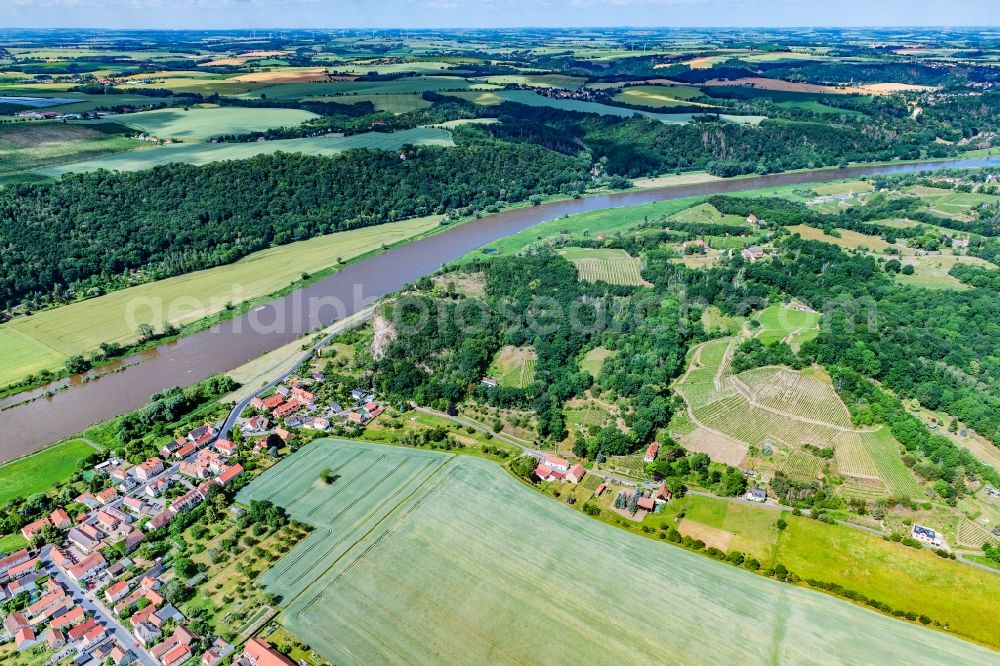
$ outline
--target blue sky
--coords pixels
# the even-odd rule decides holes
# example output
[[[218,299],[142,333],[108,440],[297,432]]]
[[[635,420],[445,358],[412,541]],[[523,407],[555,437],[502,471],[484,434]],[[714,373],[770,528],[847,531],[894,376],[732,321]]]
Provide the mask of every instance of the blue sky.
[[[606,26],[889,26],[910,25],[959,26],[1000,24],[999,0],[0,0],[0,27],[218,28],[476,27],[550,26],[555,27]]]

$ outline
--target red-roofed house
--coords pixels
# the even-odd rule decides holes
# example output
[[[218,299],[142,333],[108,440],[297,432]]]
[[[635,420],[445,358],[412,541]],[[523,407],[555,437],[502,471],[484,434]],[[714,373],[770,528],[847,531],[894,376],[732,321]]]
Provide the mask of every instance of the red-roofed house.
[[[644,456],[644,462],[648,463],[654,461],[658,453],[660,446],[658,442],[652,442],[648,447],[646,452]]]
[[[101,504],[105,505],[117,498],[118,494],[118,490],[114,487],[109,487],[109,488],[96,494],[96,497]]]
[[[67,632],[67,637],[69,641],[74,643],[81,640],[87,633],[100,626],[98,622],[93,618],[89,618],[74,627]]]
[[[258,409],[269,411],[272,411],[284,403],[284,397],[281,395],[276,393],[260,401],[261,405]]]
[[[273,411],[274,416],[278,418],[282,418],[290,415],[299,410],[303,405],[296,399],[292,399],[276,407]]]
[[[242,658],[252,666],[295,666],[295,662],[286,657],[273,648],[266,642],[257,638],[252,638],[247,641],[245,646]]]
[[[636,502],[637,507],[644,510],[649,511],[653,511],[655,508],[655,502],[653,497],[649,496],[644,496],[639,498]]]
[[[165,666],[176,666],[183,663],[193,655],[188,645],[178,645],[162,656],[161,663]]]
[[[64,628],[69,627],[81,621],[85,618],[85,610],[80,606],[73,606],[70,610],[54,619],[50,624],[50,628],[62,631]]]
[[[543,464],[539,464],[534,471],[534,475],[541,480],[549,480],[552,476],[552,470],[547,466]]]
[[[57,529],[67,529],[72,526],[73,521],[65,510],[61,508],[57,508],[49,516],[50,521]]]
[[[158,457],[152,457],[135,467],[135,475],[138,480],[145,482],[163,472],[164,468],[163,461]]]
[[[65,643],[65,637],[62,632],[49,626],[42,634],[41,639],[45,641],[47,645],[50,649],[56,650],[62,647]]]
[[[570,468],[570,463],[565,459],[552,455],[547,455],[545,458],[544,464],[554,471],[567,472]]]
[[[584,478],[586,471],[582,464],[577,463],[566,474],[566,480],[572,483],[579,483]]]
[[[29,627],[24,627],[14,634],[15,645],[19,651],[25,650],[35,645],[38,641],[38,640],[33,630]]]
[[[672,492],[665,487],[665,483],[661,483],[658,489],[655,499],[659,501],[666,501],[672,499]]]
[[[305,405],[313,405],[315,402],[315,398],[314,394],[301,388],[293,388],[292,393],[295,400]]]
[[[243,473],[244,469],[241,465],[237,464],[229,467],[220,475],[214,480],[220,485],[224,486],[230,481]]]
[[[4,581],[9,575],[11,569],[32,559],[29,550],[23,549],[0,559],[0,582]]]
[[[129,582],[123,580],[112,585],[105,590],[104,596],[109,604],[113,604],[127,595],[129,591]]]
[[[99,553],[95,553],[82,560],[81,562],[68,568],[66,572],[74,581],[81,582],[86,580],[107,567],[107,563],[104,557]]]
[[[26,525],[21,528],[21,533],[24,538],[30,541],[44,528],[51,524],[47,516]]]
[[[215,440],[213,446],[223,458],[227,458],[236,452],[236,444],[230,440],[224,439]]]

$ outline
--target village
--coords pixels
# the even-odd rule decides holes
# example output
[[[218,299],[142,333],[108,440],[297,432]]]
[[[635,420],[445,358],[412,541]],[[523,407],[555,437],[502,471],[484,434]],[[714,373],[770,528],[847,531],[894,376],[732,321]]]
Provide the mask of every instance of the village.
[[[197,585],[197,579],[177,580],[177,572],[160,558],[143,559],[136,552],[148,534],[168,527],[172,522],[228,488],[246,472],[236,457],[253,454],[273,461],[299,434],[317,436],[332,426],[357,430],[379,416],[385,408],[371,392],[360,389],[351,391],[352,405],[347,409],[336,403],[322,405],[310,390],[324,382],[321,373],[309,378],[290,378],[249,400],[241,415],[220,425],[205,423],[167,442],[156,455],[133,465],[113,456],[95,465],[86,474],[101,490],[79,494],[68,505],[22,527],[21,534],[31,545],[0,559],[0,611],[11,609],[3,618],[0,644],[11,640],[19,652],[43,645],[51,663],[176,666],[197,658],[202,666],[215,666],[236,653],[236,648],[219,637],[207,643],[190,628],[191,622],[168,598],[165,588],[180,584],[189,588]],[[228,662],[239,666],[272,666],[295,663],[258,638],[249,638],[242,653]],[[236,517],[244,510],[234,504],[228,510]],[[223,428],[232,422],[232,434]]]

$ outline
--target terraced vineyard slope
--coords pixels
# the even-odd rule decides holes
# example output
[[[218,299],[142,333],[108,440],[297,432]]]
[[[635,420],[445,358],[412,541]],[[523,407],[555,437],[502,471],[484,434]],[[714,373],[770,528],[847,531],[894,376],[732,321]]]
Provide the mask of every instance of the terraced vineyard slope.
[[[839,491],[845,496],[872,499],[889,496],[919,497],[921,491],[913,475],[901,461],[899,445],[886,430],[854,428],[850,413],[833,388],[809,370],[796,371],[783,367],[754,368],[737,375],[729,374],[729,359],[735,339],[725,338],[702,344],[693,351],[689,368],[675,386],[687,404],[688,417],[697,427],[691,432],[676,437],[688,450],[704,452],[717,461],[772,473],[780,471],[790,476],[805,479],[816,479],[835,472],[844,478]],[[821,449],[834,449],[832,462],[815,454]]]

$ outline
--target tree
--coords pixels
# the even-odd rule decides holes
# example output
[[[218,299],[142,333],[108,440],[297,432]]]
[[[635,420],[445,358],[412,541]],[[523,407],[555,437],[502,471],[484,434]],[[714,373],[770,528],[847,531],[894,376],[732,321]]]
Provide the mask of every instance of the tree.
[[[530,480],[538,463],[537,459],[532,456],[526,455],[514,459],[510,464],[512,471],[519,476]]]
[[[907,264],[902,267],[901,272],[904,275],[913,275],[915,272],[914,266],[911,264]]]
[[[335,481],[337,477],[330,468],[324,468],[320,473],[320,479],[327,485],[331,484]]]

